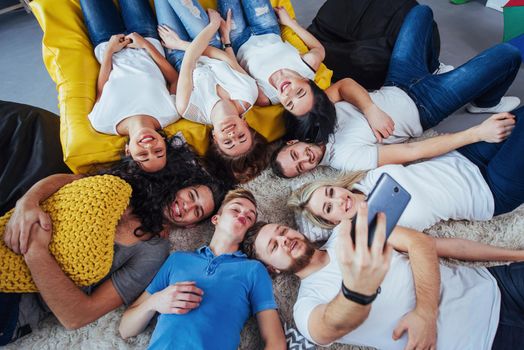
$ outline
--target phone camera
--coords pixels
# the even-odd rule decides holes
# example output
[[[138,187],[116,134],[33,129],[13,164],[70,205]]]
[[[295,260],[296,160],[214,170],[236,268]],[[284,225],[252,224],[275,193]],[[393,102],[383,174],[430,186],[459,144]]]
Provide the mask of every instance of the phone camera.
[[[394,187],[394,192],[397,193],[399,192],[399,188],[398,187]]]

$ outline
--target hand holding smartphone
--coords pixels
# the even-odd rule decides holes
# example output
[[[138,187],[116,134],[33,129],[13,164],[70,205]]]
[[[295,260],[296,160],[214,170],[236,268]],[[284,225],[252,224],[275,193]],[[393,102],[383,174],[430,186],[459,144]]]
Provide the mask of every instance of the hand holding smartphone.
[[[376,226],[377,214],[382,211],[386,217],[386,241],[397,223],[400,217],[407,206],[411,198],[410,194],[388,174],[383,173],[370,193],[367,200],[368,206],[368,246],[371,247],[374,237]],[[355,242],[355,232],[356,218],[352,219],[351,239]]]

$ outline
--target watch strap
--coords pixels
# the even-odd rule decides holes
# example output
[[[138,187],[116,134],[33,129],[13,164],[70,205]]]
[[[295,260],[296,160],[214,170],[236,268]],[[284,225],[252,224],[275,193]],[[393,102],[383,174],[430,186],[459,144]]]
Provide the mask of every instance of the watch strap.
[[[342,281],[341,286],[342,292],[345,298],[361,305],[367,305],[374,301],[379,293],[381,292],[381,290],[380,285],[378,288],[376,292],[372,295],[366,295],[356,292],[352,291],[345,286],[343,282]]]

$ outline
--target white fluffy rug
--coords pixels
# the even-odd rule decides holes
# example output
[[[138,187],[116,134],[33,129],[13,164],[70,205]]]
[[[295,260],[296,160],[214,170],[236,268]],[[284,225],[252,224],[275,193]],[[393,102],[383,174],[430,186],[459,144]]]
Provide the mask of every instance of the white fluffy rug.
[[[77,331],[67,331],[51,316],[41,323],[41,328],[6,348],[7,349],[130,349],[146,348],[151,334],[151,326],[144,334],[126,341],[119,338],[117,330],[122,308],[107,315],[96,322]],[[524,248],[524,205],[511,213],[500,216],[488,222],[448,222],[435,225],[427,231],[430,235],[448,237],[453,236],[467,238],[505,247]],[[321,169],[292,180],[277,179],[268,169],[245,187],[254,192],[259,205],[259,219],[271,222],[276,222],[294,226],[293,214],[284,207],[292,186],[326,176],[332,177],[336,174],[333,170]],[[298,285],[297,279],[291,276],[280,276],[275,279],[274,288],[283,321],[294,326],[292,319],[292,309]],[[184,230],[175,230],[170,237],[175,250],[191,250],[210,241],[213,227],[207,222],[195,228]],[[241,349],[261,349],[261,345],[255,323],[252,318],[242,333]],[[362,349],[364,348],[334,345],[330,349]]]

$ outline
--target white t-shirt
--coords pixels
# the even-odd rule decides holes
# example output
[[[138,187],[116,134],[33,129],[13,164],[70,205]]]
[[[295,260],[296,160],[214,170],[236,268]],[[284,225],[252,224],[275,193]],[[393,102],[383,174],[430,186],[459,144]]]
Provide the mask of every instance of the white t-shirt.
[[[359,109],[347,102],[343,101],[335,104],[338,126],[326,145],[326,152],[320,164],[327,165],[340,170],[349,171],[375,169],[378,165],[378,143],[367,120]],[[395,124],[394,134],[383,140],[383,144],[392,144],[401,143],[412,137],[419,137],[423,132],[419,117],[418,109],[412,99],[402,90],[396,87],[384,87],[369,94],[375,104],[392,118]]]
[[[170,95],[164,78],[160,69],[145,49],[126,48],[112,55],[113,67],[108,80],[104,86],[102,94],[99,100],[94,106],[88,117],[94,129],[99,132],[109,134],[117,134],[116,127],[123,119],[136,115],[147,115],[157,119],[162,128],[177,121],[180,117],[175,109],[175,95]],[[95,55],[101,63],[109,42],[105,42],[98,45],[95,49]],[[163,55],[164,51],[158,40],[150,38],[145,38]]]
[[[496,281],[486,268],[474,268],[463,266],[448,267],[440,264],[441,280],[439,314],[437,322],[437,349],[454,350],[474,350],[491,349],[498,325],[500,310],[500,293]],[[397,342],[392,339],[393,331],[402,317],[416,307],[416,301],[414,281],[409,259],[406,255],[394,252],[389,270],[381,286],[381,292],[373,303],[368,318],[356,329],[336,341],[343,344],[365,345],[388,350],[404,349],[408,338],[406,333]],[[307,339],[312,340],[308,328],[308,320],[312,311],[316,306],[330,302],[340,292],[342,277],[336,257],[335,243],[338,233],[337,228],[324,247],[328,252],[330,260],[328,265],[302,280],[294,310],[294,318],[298,329]]]
[[[391,176],[411,194],[411,200],[399,220],[398,225],[415,229],[421,231],[432,226],[441,220],[488,220],[493,217],[494,209],[494,198],[478,167],[458,152],[454,151],[441,156],[407,166],[399,165],[386,165],[368,172],[364,179],[353,187],[366,195],[372,190],[382,173],[386,173]]]
[[[219,85],[230,94],[230,99],[248,103],[249,105],[246,112],[255,104],[258,97],[258,88],[255,80],[248,75],[236,71],[227,63],[223,61],[202,56],[198,60],[195,68],[193,72],[193,89],[187,109],[183,113],[183,118],[203,124],[211,125],[211,111],[220,98],[217,93],[217,85]]]
[[[269,77],[275,72],[281,69],[289,69],[298,73],[302,76],[313,81],[316,73],[303,61],[300,54],[296,48],[287,42],[283,42],[280,36],[272,33],[261,35],[252,35],[238,50],[237,57],[240,64],[251,76],[255,78],[258,84],[266,96],[268,97],[272,104],[279,104],[278,92],[269,82]]]

